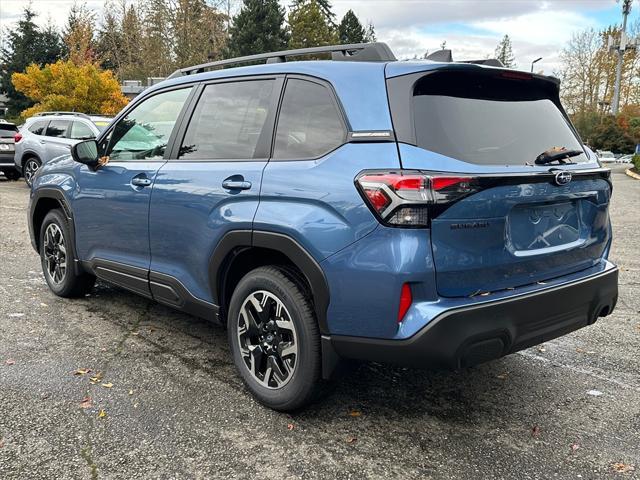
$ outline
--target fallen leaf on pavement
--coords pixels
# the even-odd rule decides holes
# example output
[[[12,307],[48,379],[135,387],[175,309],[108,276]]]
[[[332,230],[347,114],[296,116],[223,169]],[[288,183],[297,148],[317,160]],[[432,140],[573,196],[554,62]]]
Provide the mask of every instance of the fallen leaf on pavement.
[[[81,376],[91,372],[91,369],[85,368],[78,368],[74,373],[74,375]]]
[[[105,388],[109,388],[109,389],[113,387],[113,384],[109,382],[110,383],[102,383],[101,386]]]
[[[103,375],[101,372],[97,372],[95,375],[90,378],[90,382],[93,384],[95,384],[102,380]]]
[[[612,467],[615,472],[620,473],[627,473],[635,471],[635,467],[634,465],[630,465],[619,462],[620,463],[616,463],[612,464]]]
[[[352,444],[356,442],[357,442],[357,437],[353,436],[348,436],[346,440],[347,443]]]
[[[105,410],[101,408],[97,416],[99,418],[103,418],[107,416],[107,414]]]
[[[543,353],[546,352],[546,348],[543,346],[539,346],[538,349],[538,351]]]
[[[8,366],[14,365],[15,364],[15,360],[13,359],[7,359],[5,363]]]
[[[572,443],[570,446],[571,451],[572,453],[576,451],[580,448],[580,445],[576,443]]]
[[[538,437],[540,433],[540,429],[537,425],[533,427],[531,433],[532,437]]]
[[[293,431],[295,427],[294,424],[289,423],[287,426],[287,429],[291,431],[292,429]]]
[[[603,392],[600,391],[595,389],[593,389],[586,392],[586,393],[591,396],[599,396],[603,395]]]
[[[363,414],[361,412],[357,410],[354,410],[349,413],[349,415],[352,417],[359,417]]]
[[[80,407],[83,408],[91,408],[92,406],[92,402],[90,397],[89,396],[85,396],[87,397],[84,397],[80,404]]]
[[[496,375],[496,378],[505,380],[508,376],[508,372],[507,374],[506,372],[501,374]]]
[[[133,395],[134,391],[133,390],[129,390],[129,393],[128,391],[129,395]]]

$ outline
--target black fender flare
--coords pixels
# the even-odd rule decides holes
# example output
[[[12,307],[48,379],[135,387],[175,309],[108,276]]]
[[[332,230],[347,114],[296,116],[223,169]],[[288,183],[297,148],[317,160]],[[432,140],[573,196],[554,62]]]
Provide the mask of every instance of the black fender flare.
[[[296,240],[285,234],[265,231],[235,230],[225,234],[216,247],[210,259],[209,268],[210,287],[213,298],[220,304],[221,300],[221,288],[219,276],[220,272],[233,261],[234,255],[248,248],[256,247],[274,250],[284,255],[300,269],[311,288],[315,313],[321,333],[325,334],[329,333],[327,322],[327,311],[329,303],[329,288],[323,270],[315,259]]]
[[[39,236],[36,232],[36,226],[34,223],[34,215],[38,205],[41,200],[46,199],[55,200],[61,207],[64,214],[67,219],[71,235],[70,241],[70,245],[75,271],[78,275],[84,271],[78,258],[75,242],[76,237],[74,220],[72,211],[66,198],[63,192],[56,188],[46,187],[42,187],[33,192],[30,200],[28,224],[31,243],[35,251],[39,253]]]

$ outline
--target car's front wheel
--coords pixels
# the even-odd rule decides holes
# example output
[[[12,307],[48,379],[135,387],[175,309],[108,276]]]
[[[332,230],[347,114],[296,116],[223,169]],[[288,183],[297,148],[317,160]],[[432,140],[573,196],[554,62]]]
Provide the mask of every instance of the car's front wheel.
[[[67,219],[60,210],[55,209],[48,212],[41,225],[39,242],[42,267],[46,282],[54,294],[63,297],[79,297],[84,295],[92,289],[95,282],[95,276],[85,273],[76,273],[71,247],[71,234]]]
[[[228,320],[228,334],[235,365],[248,388],[259,401],[269,407],[277,410],[288,411],[301,407],[312,399],[319,385],[321,372],[320,337],[318,326],[309,299],[292,276],[288,275],[286,270],[275,267],[260,267],[248,273],[238,284],[230,300]]]
[[[33,182],[33,178],[40,167],[41,163],[37,158],[33,157],[26,158],[23,168],[23,174],[25,181],[30,188]]]

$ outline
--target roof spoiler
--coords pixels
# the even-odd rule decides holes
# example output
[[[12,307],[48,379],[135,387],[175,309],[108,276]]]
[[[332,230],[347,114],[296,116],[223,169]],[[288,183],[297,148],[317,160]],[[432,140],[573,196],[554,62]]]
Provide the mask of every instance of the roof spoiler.
[[[427,56],[425,59],[438,62],[443,62],[448,63],[453,62],[453,58],[452,53],[450,49],[442,49],[434,52]],[[482,65],[498,67],[504,67],[504,64],[500,60],[496,59],[484,59],[482,60],[469,60],[459,62],[461,63],[465,63]]]

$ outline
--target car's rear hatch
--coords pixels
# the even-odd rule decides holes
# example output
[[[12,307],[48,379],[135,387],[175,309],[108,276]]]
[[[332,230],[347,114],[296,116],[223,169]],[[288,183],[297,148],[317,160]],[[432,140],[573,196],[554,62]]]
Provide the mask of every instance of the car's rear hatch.
[[[431,210],[430,226],[438,292],[444,296],[468,296],[540,282],[594,266],[606,255],[610,239],[608,206],[611,190],[608,171],[600,168],[594,157],[583,152],[565,160],[542,165],[535,163],[536,157],[554,147],[563,147],[568,150],[583,150],[582,145],[559,103],[557,82],[548,78],[507,70],[456,64],[439,68],[426,64],[414,68],[389,64],[387,70],[389,98],[403,169],[463,176],[470,187],[466,193],[452,196],[452,200]]]

